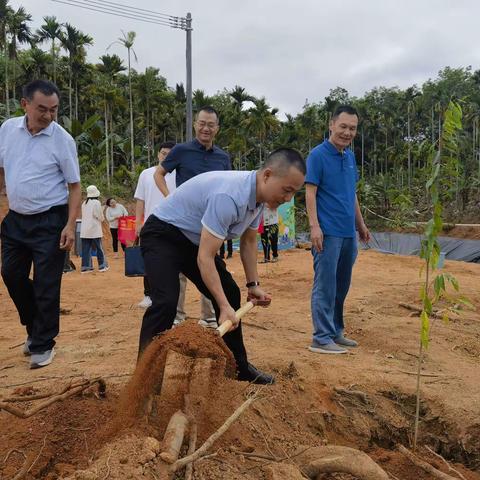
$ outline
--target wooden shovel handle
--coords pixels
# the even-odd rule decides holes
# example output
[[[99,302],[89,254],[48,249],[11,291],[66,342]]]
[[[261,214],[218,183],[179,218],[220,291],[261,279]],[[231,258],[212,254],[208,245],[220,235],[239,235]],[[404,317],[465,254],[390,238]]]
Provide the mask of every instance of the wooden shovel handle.
[[[236,311],[235,315],[237,319],[238,320],[242,318],[244,314],[248,313],[255,305],[252,301],[249,301],[245,304],[242,307]],[[220,336],[222,337],[226,333],[232,328],[233,324],[231,320],[228,320],[224,322],[216,329]]]

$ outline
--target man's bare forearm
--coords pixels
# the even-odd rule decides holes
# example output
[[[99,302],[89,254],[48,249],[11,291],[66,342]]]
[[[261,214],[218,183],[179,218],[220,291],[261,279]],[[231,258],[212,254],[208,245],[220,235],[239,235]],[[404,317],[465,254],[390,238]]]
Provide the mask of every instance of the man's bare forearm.
[[[357,229],[360,226],[364,225],[363,215],[362,215],[358,200],[357,196],[355,202],[355,221]]]
[[[166,197],[169,195],[169,191],[166,183],[165,176],[168,172],[167,172],[160,166],[158,166],[154,174],[154,179],[157,186],[164,196]]]
[[[144,210],[145,202],[142,200],[138,200],[137,198],[136,203],[135,214],[136,218],[136,222],[138,225],[142,225],[144,220]]]
[[[257,238],[256,231],[252,229],[248,229],[242,236],[240,239],[240,255],[244,270],[246,279],[246,282],[259,281],[259,278],[257,268]]]
[[[307,213],[309,221],[309,226],[312,227],[319,226],[317,207],[316,202],[316,198],[317,186],[310,184],[306,184],[306,205]]]
[[[78,219],[80,209],[81,201],[81,185],[78,181],[77,183],[68,184],[69,192],[68,207],[69,213],[68,218],[67,225],[71,226],[75,226],[77,217]]]
[[[216,251],[212,254],[209,249],[200,247],[198,252],[197,263],[203,280],[206,286],[215,299],[220,309],[224,308],[225,306],[229,306],[228,300],[224,292],[219,275],[216,268],[215,261],[215,257]]]

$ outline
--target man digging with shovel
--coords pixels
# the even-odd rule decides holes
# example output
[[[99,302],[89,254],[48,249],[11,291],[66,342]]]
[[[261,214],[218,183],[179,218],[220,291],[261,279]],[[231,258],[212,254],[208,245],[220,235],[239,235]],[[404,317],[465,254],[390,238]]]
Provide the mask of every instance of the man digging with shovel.
[[[240,308],[242,293],[217,253],[224,240],[240,237],[240,252],[247,282],[248,297],[259,300],[269,300],[270,296],[260,287],[257,269],[257,230],[265,204],[273,208],[291,200],[294,194],[303,186],[306,168],[303,158],[297,151],[287,148],[280,148],[271,153],[259,171],[218,171],[201,174],[182,184],[179,188],[154,210],[141,231],[141,246],[147,275],[151,283],[152,304],[144,314],[140,335],[139,356],[155,336],[172,327],[175,316],[179,290],[179,272],[183,274],[194,283],[200,292],[212,301],[219,325],[228,320],[232,322],[234,328],[222,337],[233,354],[237,364],[238,379],[261,384],[274,383],[274,377],[258,370],[248,362],[242,334],[241,322],[235,318],[235,311]]]

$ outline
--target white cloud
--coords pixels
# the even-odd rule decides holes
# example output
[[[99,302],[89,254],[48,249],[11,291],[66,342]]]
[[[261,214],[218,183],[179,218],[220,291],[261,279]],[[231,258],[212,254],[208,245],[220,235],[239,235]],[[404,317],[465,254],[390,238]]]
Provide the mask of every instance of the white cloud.
[[[472,65],[474,69],[480,68],[480,51],[475,47],[478,42],[477,23],[480,12],[480,3],[463,0],[452,2],[448,0],[371,0],[361,2],[350,0],[325,1],[319,0],[298,0],[294,2],[283,0],[211,0],[207,2],[180,0],[166,0],[161,3],[153,0],[111,0],[128,5],[180,16],[191,10],[193,18],[193,87],[202,89],[210,94],[239,84],[256,96],[265,96],[270,104],[283,112],[294,113],[300,111],[307,97],[311,102],[321,101],[335,86],[342,86],[354,95],[360,95],[378,85],[404,87],[436,77],[437,71],[448,65],[453,67]],[[150,65],[158,68],[172,86],[185,79],[185,35],[182,31],[88,11],[47,0],[14,0],[10,3],[16,7],[21,4],[33,15],[36,27],[40,25],[43,15],[56,15],[60,21],[68,21],[95,38],[95,45],[88,50],[90,61],[96,62],[110,43],[121,35],[120,29],[137,31],[135,47],[139,60],[133,67],[141,70]],[[119,46],[113,46],[110,51],[126,58],[126,52]]]

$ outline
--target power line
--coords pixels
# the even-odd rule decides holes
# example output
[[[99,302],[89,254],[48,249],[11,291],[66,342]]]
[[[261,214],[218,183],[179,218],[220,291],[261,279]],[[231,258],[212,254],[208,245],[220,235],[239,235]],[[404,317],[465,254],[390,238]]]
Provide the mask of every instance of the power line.
[[[74,2],[74,0],[52,0],[53,2],[60,3],[81,8],[92,11],[103,13],[120,17],[132,19],[142,21],[148,23],[160,25],[165,26],[172,28],[176,28],[186,30],[185,22],[180,19],[178,19],[182,21],[177,21],[177,17],[171,17],[176,19],[168,21],[162,20],[151,19],[136,15],[132,14],[120,13],[112,9],[112,10],[100,7],[88,6],[79,4]]]
[[[93,6],[97,8],[108,9],[132,15],[146,17],[151,20],[178,21],[178,17],[140,8],[132,7],[105,0],[68,0],[77,4],[87,4],[87,6]]]
[[[144,9],[136,7],[132,7],[122,4],[105,0],[100,1],[94,0],[83,0],[85,2],[92,3],[96,3],[101,5],[104,4],[112,6],[116,8],[119,8],[123,10],[129,10],[134,13],[142,11],[146,13],[153,14],[154,16],[170,18],[173,16],[165,14]]]
[[[77,3],[73,0],[51,0],[57,3],[62,3],[68,5],[74,6],[85,9],[91,11],[99,12],[130,19],[139,20],[148,23],[157,24],[171,27],[172,28],[180,28],[175,25],[170,21],[148,18],[148,17],[135,14],[128,14],[125,12],[119,12],[110,7],[91,6],[83,5]]]
[[[119,17],[127,18],[157,25],[180,29],[186,31],[186,95],[187,99],[186,106],[186,127],[187,141],[192,140],[192,57],[191,39],[192,33],[192,17],[190,13],[187,13],[186,17],[178,17],[135,7],[131,7],[108,0],[51,0],[57,3],[60,3],[85,9],[90,11],[103,13]]]

